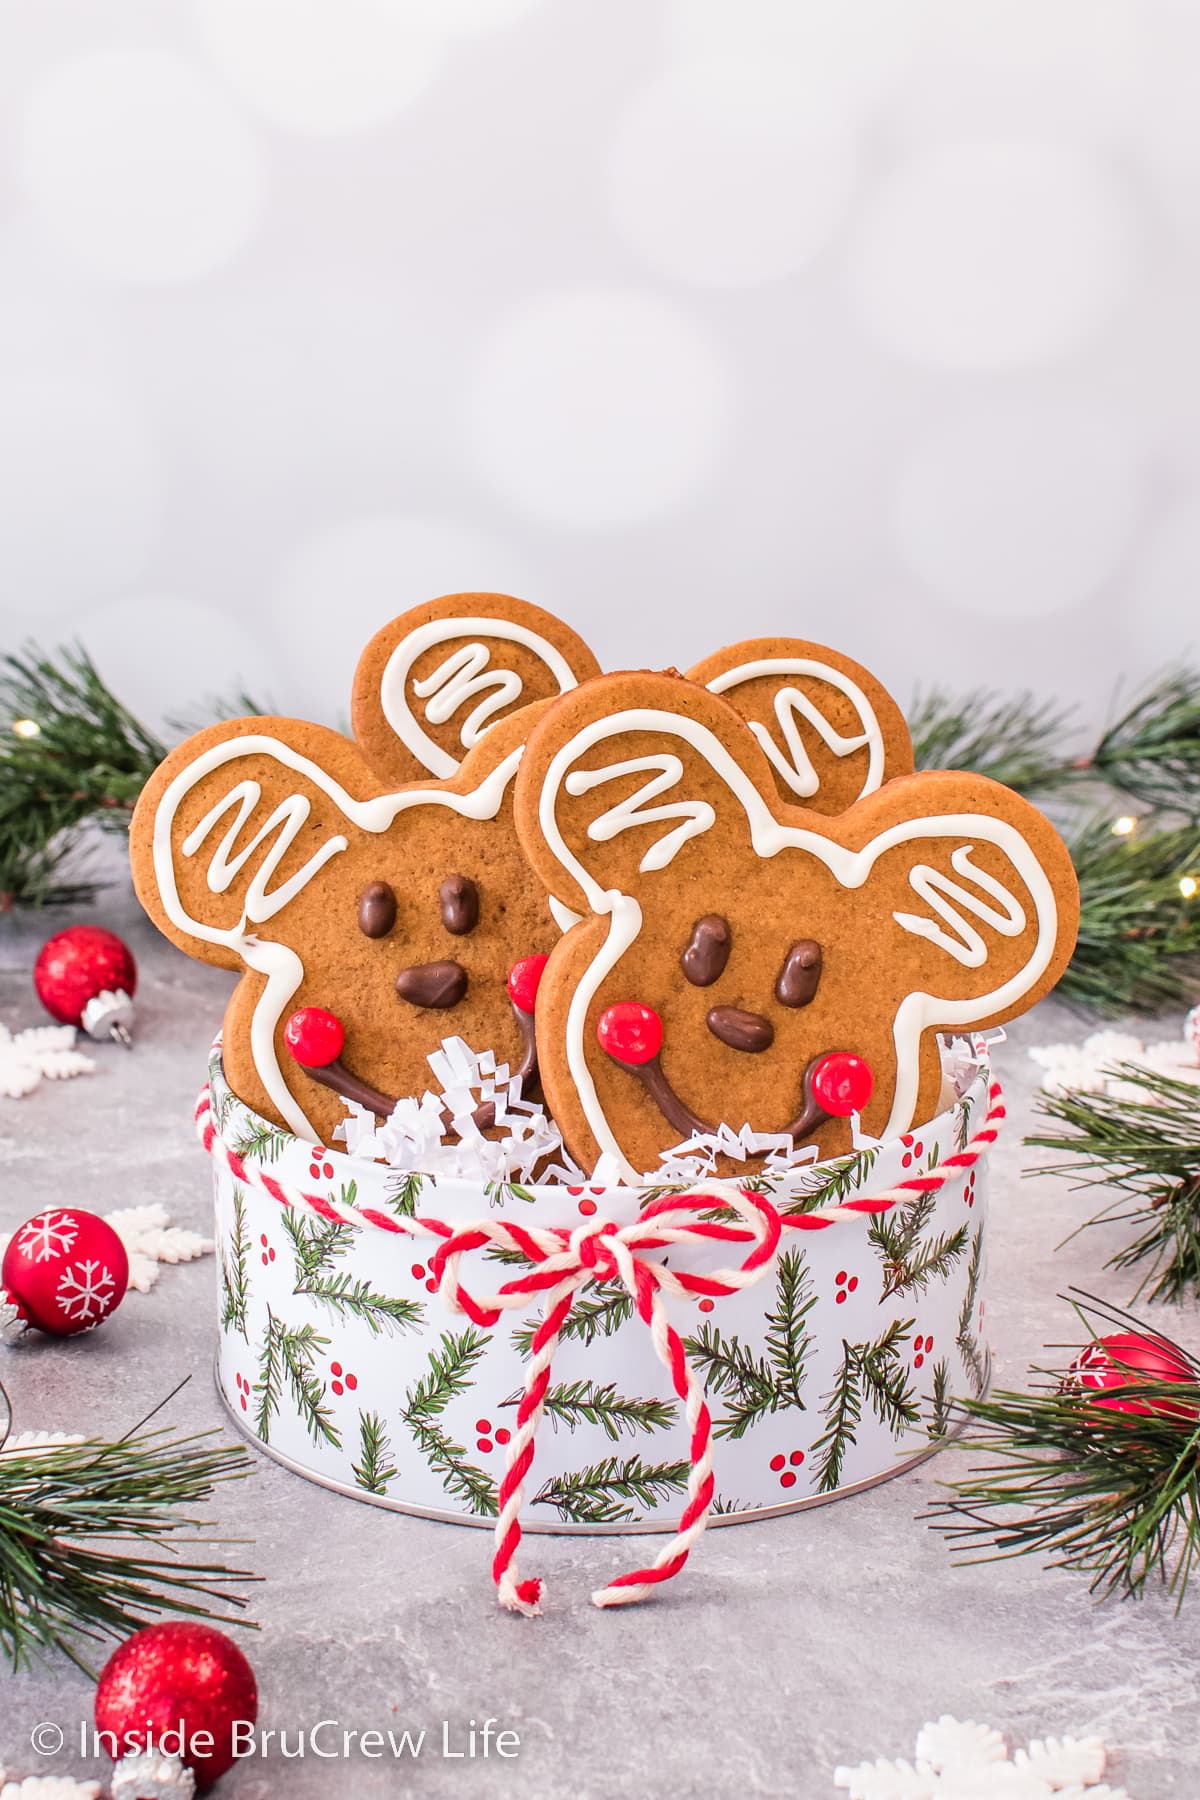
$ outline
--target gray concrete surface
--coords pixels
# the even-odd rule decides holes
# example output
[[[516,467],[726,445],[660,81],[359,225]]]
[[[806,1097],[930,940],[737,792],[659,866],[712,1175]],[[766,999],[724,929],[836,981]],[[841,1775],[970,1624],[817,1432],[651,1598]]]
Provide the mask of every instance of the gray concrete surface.
[[[261,1632],[244,1640],[260,1680],[262,1727],[294,1733],[324,1718],[353,1729],[426,1728],[429,1740],[418,1762],[282,1760],[277,1753],[241,1763],[216,1790],[232,1800],[398,1795],[725,1800],[725,1796],[828,1796],[836,1763],[909,1753],[919,1725],[944,1711],[989,1721],[1019,1743],[1034,1735],[1100,1731],[1114,1749],[1113,1777],[1137,1800],[1199,1795],[1200,1591],[1180,1619],[1161,1592],[1140,1603],[1093,1604],[1084,1580],[1024,1562],[955,1569],[941,1538],[916,1520],[961,1455],[952,1451],[915,1474],[815,1512],[710,1533],[685,1574],[650,1605],[602,1616],[586,1603],[590,1588],[622,1564],[620,1539],[537,1539],[525,1560],[549,1579],[548,1615],[532,1623],[500,1614],[490,1595],[485,1534],[385,1513],[318,1489],[258,1457],[253,1481],[226,1492],[218,1513],[224,1530],[255,1541],[242,1552],[265,1579],[252,1596]],[[94,914],[131,940],[143,967],[136,1052],[101,1049],[98,1075],[0,1104],[0,1224],[8,1228],[44,1205],[69,1200],[98,1209],[161,1199],[177,1221],[206,1227],[209,1171],[192,1135],[191,1110],[229,979],[187,961],[156,938],[119,885]],[[90,1340],[39,1344],[3,1358],[18,1427],[125,1431],[185,1373],[194,1377],[170,1412],[181,1428],[224,1424],[212,1384],[214,1263],[164,1270],[151,1296],[131,1295],[115,1318]],[[997,1383],[1017,1386],[1044,1343],[1071,1335],[1059,1292],[1071,1283],[1125,1301],[1130,1284],[1101,1270],[1114,1233],[1092,1231],[1055,1251],[1092,1202],[1055,1178],[1021,1179],[1033,1073],[1021,1046],[1088,1030],[1088,1023],[1053,1001],[1016,1029],[1001,1057],[1011,1116],[998,1154],[988,1309]],[[91,1683],[65,1663],[0,1681],[0,1763],[16,1774],[100,1774],[68,1749],[48,1763],[29,1749],[34,1724],[57,1720],[73,1742],[91,1707]],[[0,1018],[15,1027],[39,1020],[28,974],[37,945],[56,920],[50,915],[0,930]],[[519,1756],[509,1761],[442,1757],[443,1720],[459,1749],[469,1721],[491,1718],[520,1736]],[[1196,1313],[1169,1310],[1161,1322],[1200,1349]]]

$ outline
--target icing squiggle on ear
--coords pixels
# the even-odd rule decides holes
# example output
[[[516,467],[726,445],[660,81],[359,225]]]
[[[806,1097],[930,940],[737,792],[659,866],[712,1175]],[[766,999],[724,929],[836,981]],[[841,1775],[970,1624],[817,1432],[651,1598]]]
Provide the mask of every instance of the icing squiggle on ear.
[[[1014,895],[1001,882],[971,862],[972,845],[964,845],[954,851],[950,859],[953,868],[999,902],[1000,912],[928,864],[915,864],[909,874],[910,885],[949,926],[951,935],[924,916],[894,911],[893,918],[904,929],[935,944],[966,967],[980,967],[987,961],[988,949],[982,937],[961,914],[973,914],[1004,937],[1017,937],[1026,929],[1026,912]]]
[[[745,663],[716,675],[706,684],[712,693],[725,694],[745,683],[759,678],[808,677],[829,685],[850,700],[863,726],[860,734],[841,735],[810,697],[795,687],[782,687],[774,698],[774,711],[783,741],[782,750],[761,721],[749,720],[749,726],[780,777],[799,799],[808,800],[818,792],[821,781],[798,731],[797,718],[805,719],[834,756],[841,759],[864,747],[868,749],[868,765],[858,797],[877,790],[884,780],[884,746],[881,726],[866,693],[848,675],[819,660],[795,658],[768,658]]]
[[[710,829],[715,821],[715,810],[705,801],[684,801],[654,808],[642,805],[677,786],[683,774],[682,760],[670,754],[629,759],[597,771],[574,771],[566,777],[565,786],[570,795],[581,796],[597,786],[633,773],[656,770],[658,774],[627,798],[600,815],[588,826],[588,836],[595,841],[608,841],[632,827],[677,818],[684,822],[652,845],[638,866],[642,872],[666,866],[687,840]]]
[[[465,638],[477,639],[452,652],[434,672],[411,685],[416,697],[427,700],[424,715],[431,724],[443,724],[479,694],[483,695],[461,726],[460,740],[466,750],[480,739],[493,715],[519,700],[524,685],[515,670],[488,669],[491,655],[487,640],[511,641],[532,652],[548,668],[562,693],[577,685],[576,677],[564,654],[544,636],[513,621],[495,617],[448,617],[434,619],[406,633],[389,656],[380,682],[380,705],[385,718],[397,737],[433,776],[444,779],[453,775],[461,765],[422,728],[410,706],[408,691],[412,666],[423,653],[436,645]]]
[[[522,745],[497,765],[478,787],[463,795],[424,787],[358,801],[323,769],[279,739],[262,733],[222,740],[201,752],[175,776],[161,795],[153,822],[153,865],[165,914],[180,931],[231,950],[251,969],[265,977],[265,986],[256,1004],[250,1027],[251,1056],[274,1107],[298,1136],[317,1135],[285,1082],[275,1051],[275,1038],[282,1015],[304,980],[304,965],[291,947],[258,937],[249,927],[266,923],[295,898],[349,842],[342,834],[332,834],[289,880],[273,891],[268,884],[310,816],[312,804],[304,794],[287,795],[247,846],[235,852],[235,841],[261,795],[261,785],[250,779],[234,785],[187,835],[179,847],[181,857],[193,858],[228,811],[237,805],[238,815],[215,851],[205,878],[212,893],[226,892],[251,855],[275,832],[279,834],[249,886],[238,922],[224,928],[191,916],[180,897],[172,840],[175,817],[187,794],[201,781],[229,763],[247,756],[264,756],[289,769],[326,794],[350,824],[370,833],[385,833],[401,813],[417,806],[443,806],[465,818],[494,819],[523,752]]]

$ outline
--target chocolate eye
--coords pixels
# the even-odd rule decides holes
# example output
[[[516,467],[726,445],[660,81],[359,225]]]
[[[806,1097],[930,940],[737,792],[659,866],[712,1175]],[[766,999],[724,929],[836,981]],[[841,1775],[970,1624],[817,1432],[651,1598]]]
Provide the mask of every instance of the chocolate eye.
[[[455,935],[466,935],[473,931],[479,920],[480,904],[478,890],[472,878],[456,873],[447,877],[439,886],[439,911],[444,928]]]
[[[816,993],[822,971],[822,949],[815,940],[806,939],[795,942],[789,949],[775,988],[775,996],[781,1004],[795,1008],[806,1006],[812,1001]]]
[[[719,915],[710,914],[700,917],[694,924],[690,940],[680,959],[685,977],[694,985],[704,987],[712,985],[725,970],[731,950],[731,931],[727,920]]]
[[[393,929],[397,914],[397,903],[395,893],[388,883],[380,881],[370,884],[361,894],[358,905],[358,927],[368,938],[377,939],[385,936]]]

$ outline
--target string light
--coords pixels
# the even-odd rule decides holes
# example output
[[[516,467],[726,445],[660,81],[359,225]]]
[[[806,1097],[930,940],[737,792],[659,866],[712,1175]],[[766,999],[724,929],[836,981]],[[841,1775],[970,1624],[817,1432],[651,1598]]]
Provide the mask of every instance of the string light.
[[[1132,815],[1123,815],[1114,821],[1111,828],[1112,834],[1121,837],[1129,836],[1137,829],[1137,819]]]
[[[37,721],[28,718],[14,720],[12,727],[13,733],[20,738],[31,739],[40,735],[41,728]]]
[[[1195,896],[1200,889],[1200,884],[1195,877],[1189,874],[1181,878],[1179,882],[1179,891],[1186,900]]]

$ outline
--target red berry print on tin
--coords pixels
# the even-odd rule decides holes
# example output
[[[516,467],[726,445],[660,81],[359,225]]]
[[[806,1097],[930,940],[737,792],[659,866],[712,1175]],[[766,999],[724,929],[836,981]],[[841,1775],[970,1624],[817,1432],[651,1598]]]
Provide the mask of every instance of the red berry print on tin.
[[[249,1382],[239,1371],[235,1377],[235,1383],[241,1408],[245,1412],[248,1408],[248,1403],[251,1390]]]
[[[309,1174],[314,1180],[319,1180],[323,1177],[329,1181],[334,1177],[334,1166],[327,1160],[328,1152],[325,1147],[318,1145],[312,1147]]]
[[[585,1217],[594,1216],[598,1210],[596,1199],[591,1196],[603,1196],[606,1189],[602,1186],[594,1186],[586,1188],[579,1186],[568,1186],[567,1193],[577,1199],[578,1212]]]
[[[780,1487],[786,1490],[793,1488],[797,1482],[797,1469],[804,1464],[805,1454],[804,1450],[795,1449],[788,1453],[777,1453],[770,1458],[769,1467],[772,1473],[777,1476]]]
[[[261,1260],[264,1267],[276,1260],[276,1251],[270,1244],[266,1233],[260,1234]]]
[[[428,1292],[436,1294],[438,1286],[437,1280],[430,1274],[425,1264],[421,1263],[414,1263],[411,1268],[414,1279],[423,1282]]]
[[[843,1304],[849,1295],[857,1289],[858,1283],[858,1276],[849,1274],[844,1270],[840,1270],[835,1277],[837,1290],[834,1301],[838,1304]]]
[[[902,1158],[902,1167],[906,1170],[910,1169],[925,1153],[925,1147],[923,1142],[912,1134],[903,1134],[900,1141],[905,1146],[905,1153]]]
[[[963,1191],[963,1199],[968,1208],[973,1208],[975,1197],[976,1171],[972,1169],[965,1180]]]
[[[476,1420],[475,1428],[477,1433],[476,1449],[485,1454],[490,1453],[495,1448],[502,1448],[510,1442],[512,1432],[506,1427],[493,1428],[488,1418],[482,1417]]]
[[[922,1367],[926,1356],[932,1352],[934,1341],[933,1336],[918,1335],[914,1341],[913,1347],[914,1351],[913,1366],[918,1369]]]
[[[346,1371],[340,1362],[335,1361],[330,1364],[331,1384],[332,1392],[339,1397],[345,1392],[354,1392],[358,1386],[358,1378],[356,1374]]]

